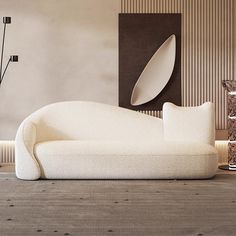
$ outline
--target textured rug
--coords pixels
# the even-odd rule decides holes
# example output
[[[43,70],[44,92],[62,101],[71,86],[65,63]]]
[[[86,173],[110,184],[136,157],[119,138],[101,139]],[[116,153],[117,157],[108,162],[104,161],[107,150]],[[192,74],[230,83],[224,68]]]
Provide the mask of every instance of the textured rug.
[[[135,180],[131,181],[123,180],[112,181],[108,180],[101,181],[79,180],[58,180],[22,181],[15,178],[14,173],[0,173],[0,235],[25,235],[83,235],[87,236],[100,235],[133,235],[137,236],[154,235],[199,235],[221,235],[236,235],[236,175],[221,172],[214,179],[208,180],[171,181],[165,180],[154,180],[146,181]]]

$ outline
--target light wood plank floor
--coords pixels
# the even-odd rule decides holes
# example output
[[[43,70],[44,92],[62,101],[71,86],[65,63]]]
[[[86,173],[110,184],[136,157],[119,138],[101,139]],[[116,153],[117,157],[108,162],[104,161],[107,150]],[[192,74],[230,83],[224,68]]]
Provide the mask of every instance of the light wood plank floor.
[[[198,236],[207,235],[221,236],[228,235],[236,236],[236,174],[220,171],[214,179],[208,180],[191,180],[187,181],[163,180],[120,180],[114,181],[106,180],[102,181],[72,180],[55,180],[25,181],[17,180],[13,172],[4,171],[0,173],[0,235],[20,235],[24,236],[31,235],[79,235],[83,236],[106,235],[142,236],[151,235],[171,235],[177,236],[194,235]]]

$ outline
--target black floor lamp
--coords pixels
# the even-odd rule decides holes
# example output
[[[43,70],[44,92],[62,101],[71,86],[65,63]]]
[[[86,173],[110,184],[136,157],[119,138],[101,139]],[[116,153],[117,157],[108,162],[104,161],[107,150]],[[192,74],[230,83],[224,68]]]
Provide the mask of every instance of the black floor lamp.
[[[3,68],[2,69],[3,64],[3,60],[4,50],[5,42],[6,28],[7,24],[11,24],[11,17],[3,17],[3,22],[4,26],[3,33],[2,45],[1,52],[0,71],[0,86],[2,82],[7,69],[11,61],[12,62],[18,62],[18,55],[11,55],[8,60],[8,61],[4,70],[2,70]]]

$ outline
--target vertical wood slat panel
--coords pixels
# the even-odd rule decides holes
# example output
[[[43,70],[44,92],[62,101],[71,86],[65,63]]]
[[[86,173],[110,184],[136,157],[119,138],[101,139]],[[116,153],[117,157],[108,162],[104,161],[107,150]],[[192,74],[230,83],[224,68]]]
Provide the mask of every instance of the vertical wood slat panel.
[[[227,129],[226,93],[222,88],[221,81],[225,79],[233,80],[235,63],[234,56],[234,48],[235,36],[234,29],[235,21],[234,12],[236,9],[234,0],[144,0],[121,0],[121,13],[182,13],[182,21],[181,58],[181,84],[182,106],[195,106],[207,101],[211,101],[215,103],[216,117],[216,129]]]
[[[162,111],[152,110],[139,110],[136,112],[138,112],[152,116],[160,118],[162,118]]]
[[[217,149],[218,153],[218,158],[219,156],[218,163],[221,164],[227,164],[228,162],[228,141],[224,141],[220,140],[222,141],[216,141],[215,144],[215,148]]]
[[[0,141],[0,163],[14,163],[15,159],[15,142],[13,141]]]

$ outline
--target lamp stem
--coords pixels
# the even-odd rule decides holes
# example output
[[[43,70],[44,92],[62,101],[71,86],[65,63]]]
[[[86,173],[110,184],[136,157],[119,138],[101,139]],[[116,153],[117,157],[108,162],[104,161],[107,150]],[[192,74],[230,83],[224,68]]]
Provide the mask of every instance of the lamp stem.
[[[0,82],[0,86],[1,84],[3,79],[6,71],[8,67],[11,60],[11,58],[9,58],[9,59],[6,66],[1,78]]]
[[[2,44],[1,55],[0,70],[0,76],[1,80],[0,83],[1,83],[3,76],[2,75],[2,71],[3,57],[4,51],[5,39],[6,27],[6,23],[4,23],[3,37]]]

